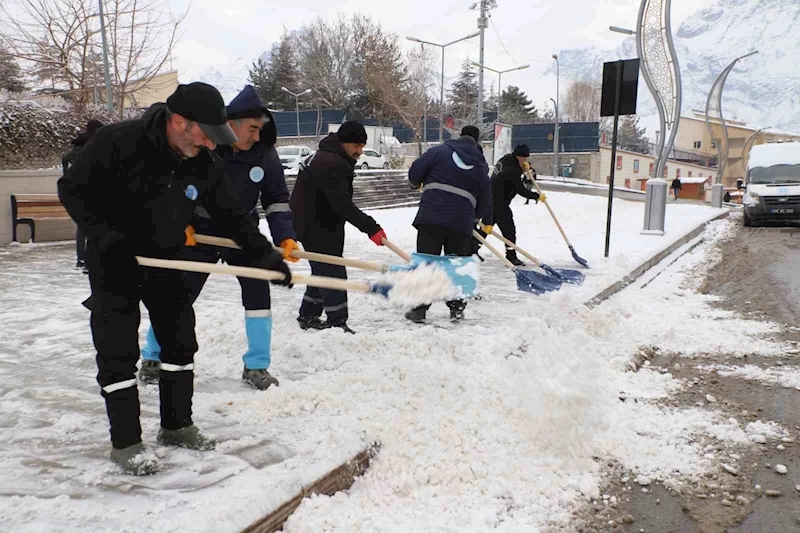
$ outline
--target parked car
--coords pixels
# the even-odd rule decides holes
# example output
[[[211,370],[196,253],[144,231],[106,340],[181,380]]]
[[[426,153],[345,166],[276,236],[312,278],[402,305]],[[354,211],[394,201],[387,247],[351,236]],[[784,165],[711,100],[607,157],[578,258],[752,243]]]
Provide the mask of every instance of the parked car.
[[[310,148],[303,146],[284,146],[276,148],[282,165],[284,169],[297,171],[299,167],[300,162],[313,153]]]
[[[389,169],[389,164],[385,155],[383,155],[374,150],[369,149],[365,149],[362,154],[362,155],[357,161],[356,167],[365,170],[372,168],[377,169]]]
[[[759,222],[780,222],[795,223],[800,221],[800,143],[776,143],[753,146],[749,155],[745,182],[739,180],[738,187],[744,191],[743,201],[744,207],[744,226],[750,226]]]

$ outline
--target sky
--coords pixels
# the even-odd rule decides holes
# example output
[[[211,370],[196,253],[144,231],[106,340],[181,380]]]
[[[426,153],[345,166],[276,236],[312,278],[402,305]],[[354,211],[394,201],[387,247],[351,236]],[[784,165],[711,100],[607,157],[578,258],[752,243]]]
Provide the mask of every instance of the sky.
[[[297,29],[319,17],[332,20],[339,13],[358,13],[369,16],[382,27],[402,37],[411,36],[433,42],[449,42],[477,31],[478,12],[468,9],[473,0],[405,0],[401,2],[368,2],[352,0],[302,0],[298,3],[246,0],[228,4],[213,0],[170,0],[170,7],[176,12],[189,10],[173,60],[181,82],[187,82],[210,68],[233,74],[242,73],[242,85],[247,66],[278,39],[283,31]],[[552,55],[564,49],[594,46],[611,49],[619,45],[625,37],[607,30],[610,24],[634,29],[640,0],[497,0],[497,7],[492,10],[490,25],[485,34],[485,66],[501,71],[528,64],[529,68],[503,75],[503,86],[510,84],[520,86],[540,108],[556,91],[556,76],[543,74],[553,63]],[[479,57],[479,38],[447,47],[445,58],[445,84],[457,75],[462,61],[467,58],[477,61]],[[672,6],[672,17],[675,28],[689,15],[712,4],[714,0],[675,0]],[[562,92],[570,77],[578,77],[582,74],[561,69]],[[491,83],[497,88],[497,75],[487,71],[485,83],[488,91]],[[420,46],[403,39],[405,47]]]

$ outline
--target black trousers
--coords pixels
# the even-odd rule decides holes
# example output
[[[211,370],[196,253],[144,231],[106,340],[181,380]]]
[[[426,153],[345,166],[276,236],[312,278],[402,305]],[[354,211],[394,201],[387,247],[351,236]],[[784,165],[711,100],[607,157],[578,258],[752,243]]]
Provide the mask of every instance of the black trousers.
[[[87,262],[92,295],[85,304],[91,311],[90,321],[98,368],[97,381],[101,387],[109,420],[112,445],[116,448],[123,448],[141,442],[140,408],[136,378],[136,364],[139,358],[138,331],[140,320],[139,301],[143,302],[149,311],[152,326],[162,348],[161,357],[162,364],[159,387],[161,424],[165,429],[179,429],[192,424],[193,358],[198,348],[195,336],[195,317],[183,276],[179,271],[131,266],[132,256],[126,260],[111,259],[98,254],[95,239],[88,239]]]
[[[76,252],[77,262],[84,263],[86,259],[86,237],[80,228],[76,228]]]
[[[308,286],[305,292],[299,311],[299,316],[305,318],[320,317],[324,311],[327,316],[328,323],[339,324],[346,322],[349,317],[347,291],[325,289]],[[306,251],[322,253],[342,257],[344,245],[344,226],[335,231],[316,234],[312,236],[307,236],[302,242]],[[347,272],[345,267],[310,261],[312,275],[325,276],[347,280]]]
[[[432,255],[453,255],[463,257],[470,257],[474,252],[473,239],[471,235],[458,232],[440,225],[426,224],[417,225],[418,234],[417,239],[417,252]],[[463,310],[467,303],[463,300],[454,300],[446,302],[449,307]],[[416,309],[427,309],[431,306],[428,304],[417,307]]]
[[[513,213],[510,207],[511,206],[501,205],[495,207],[494,218],[495,224],[499,227],[500,231],[504,237],[514,243],[516,243],[516,228],[513,216]],[[511,249],[510,247],[506,246],[506,249]]]

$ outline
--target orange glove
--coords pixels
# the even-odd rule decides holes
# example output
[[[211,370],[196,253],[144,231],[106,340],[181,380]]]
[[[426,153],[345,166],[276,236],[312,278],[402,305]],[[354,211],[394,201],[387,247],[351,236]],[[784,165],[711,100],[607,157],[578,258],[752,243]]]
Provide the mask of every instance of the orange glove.
[[[299,261],[299,259],[290,255],[295,250],[300,251],[298,244],[294,239],[285,239],[280,243],[280,247],[284,249],[283,256],[284,260],[294,263]]]
[[[190,225],[185,228],[185,246],[196,246],[197,243],[194,237],[195,231],[193,227]]]

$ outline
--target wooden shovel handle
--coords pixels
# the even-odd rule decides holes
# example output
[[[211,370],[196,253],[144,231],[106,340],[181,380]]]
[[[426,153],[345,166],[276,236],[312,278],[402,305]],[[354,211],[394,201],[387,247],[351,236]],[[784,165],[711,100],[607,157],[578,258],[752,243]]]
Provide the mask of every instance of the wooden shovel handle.
[[[555,214],[549,204],[546,200],[542,201],[548,210],[563,238],[564,238],[568,245],[570,245],[569,240],[563,228],[559,222]],[[541,194],[542,192],[536,181],[533,177],[531,172],[529,170],[527,173],[529,177],[532,181],[538,193]]]
[[[158,259],[136,256],[137,261],[142,266],[212,274],[222,274],[271,281],[284,279],[284,274],[280,272],[258,268],[216,264],[190,261]],[[302,284],[314,287],[345,291],[370,293],[370,284],[320,276],[292,275],[292,284]]]
[[[490,250],[495,256],[503,262],[506,267],[514,271],[516,268],[510,261],[495,248],[486,241],[477,231],[473,230],[473,236],[480,242]]]
[[[511,241],[500,234],[494,229],[491,234],[503,242],[507,245],[513,248],[520,253],[530,260],[537,266],[541,266],[541,262],[536,258],[521,248]]]
[[[298,250],[293,250],[290,256],[300,259],[305,259],[311,261],[350,267],[379,272],[385,272],[389,269],[383,264],[354,259],[348,259],[336,256]],[[241,249],[233,240],[226,238],[199,234],[195,234],[194,238],[197,243],[236,249]],[[284,249],[276,246],[275,250],[282,254],[284,253]]]
[[[411,256],[392,242],[385,238],[383,238],[382,243],[388,248],[407,262],[411,262]]]

